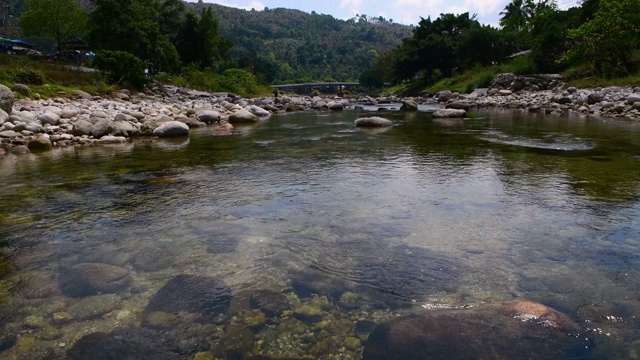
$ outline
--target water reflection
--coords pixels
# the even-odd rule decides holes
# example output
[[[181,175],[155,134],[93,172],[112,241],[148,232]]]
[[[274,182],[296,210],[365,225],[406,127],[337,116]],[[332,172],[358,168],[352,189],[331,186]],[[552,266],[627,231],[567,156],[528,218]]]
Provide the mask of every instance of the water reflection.
[[[193,357],[200,351],[220,358],[264,355],[274,357],[359,358],[372,327],[415,308],[459,307],[482,302],[528,299],[554,306],[582,324],[597,323],[595,358],[628,358],[638,340],[634,314],[638,288],[640,234],[638,192],[640,180],[640,125],[506,112],[477,113],[468,120],[435,120],[426,113],[386,113],[397,125],[378,134],[354,128],[357,111],[336,115],[304,113],[275,117],[238,137],[211,137],[207,128],[194,131],[188,140],[137,142],[123,149],[107,147],[67,148],[44,154],[0,157],[0,277],[0,349],[7,358],[79,358],[100,347],[107,358],[135,349],[149,358]],[[602,320],[614,315],[624,321]]]

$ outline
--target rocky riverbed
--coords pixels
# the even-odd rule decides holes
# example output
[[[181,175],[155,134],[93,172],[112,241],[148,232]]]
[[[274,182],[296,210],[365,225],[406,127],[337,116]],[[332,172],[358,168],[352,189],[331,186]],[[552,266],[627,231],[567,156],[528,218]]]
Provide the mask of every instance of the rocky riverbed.
[[[211,126],[215,135],[234,134],[234,125],[258,124],[273,115],[305,110],[334,111],[372,107],[386,110],[417,111],[419,105],[438,105],[450,111],[435,112],[437,117],[467,117],[466,111],[484,108],[502,108],[533,112],[559,114],[573,112],[580,115],[640,120],[640,87],[619,87],[584,89],[563,86],[559,81],[542,82],[510,74],[500,74],[489,89],[479,89],[470,94],[461,94],[448,91],[415,98],[353,96],[345,99],[332,97],[284,96],[277,99],[267,98],[246,99],[232,94],[202,92],[171,86],[157,85],[143,93],[132,93],[124,89],[109,97],[100,97],[76,90],[71,98],[66,96],[43,100],[36,95],[30,97],[30,90],[25,85],[17,84],[10,89],[0,85],[0,154],[13,153],[17,154],[49,150],[56,147],[103,144],[108,145],[125,143],[136,137],[171,137],[188,136],[189,129]]]

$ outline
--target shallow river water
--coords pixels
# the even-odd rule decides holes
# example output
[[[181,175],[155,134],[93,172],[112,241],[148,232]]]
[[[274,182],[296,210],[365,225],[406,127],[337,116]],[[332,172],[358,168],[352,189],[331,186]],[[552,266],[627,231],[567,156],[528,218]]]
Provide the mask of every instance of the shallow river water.
[[[137,345],[133,359],[171,358],[156,354],[158,338],[173,341],[172,353],[188,359],[239,358],[243,355],[359,359],[371,326],[407,312],[522,299],[543,303],[570,316],[590,335],[591,359],[640,358],[640,179],[640,124],[599,119],[497,111],[474,113],[470,120],[433,120],[428,113],[383,113],[397,125],[383,131],[354,128],[353,121],[364,113],[299,113],[272,118],[256,128],[245,128],[243,136],[213,137],[210,129],[193,130],[189,139],[138,141],[123,146],[56,149],[48,153],[0,156],[0,359],[124,358],[118,345],[74,346],[80,337],[96,332],[117,334]],[[216,284],[205,289],[164,286],[178,275],[198,275],[185,283]],[[200,297],[217,296],[231,304],[222,310],[197,308]]]

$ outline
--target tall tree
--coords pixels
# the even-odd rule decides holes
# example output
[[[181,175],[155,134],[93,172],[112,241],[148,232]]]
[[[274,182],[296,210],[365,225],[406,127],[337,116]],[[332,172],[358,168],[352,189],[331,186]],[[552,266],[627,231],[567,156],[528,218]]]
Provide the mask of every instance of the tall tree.
[[[58,51],[60,51],[61,44],[72,36],[82,34],[86,28],[88,16],[75,0],[25,0],[26,11],[20,16],[20,23],[24,33],[28,36],[35,36],[44,38],[55,41]]]
[[[212,9],[209,7],[203,10],[200,18],[192,11],[187,14],[180,33],[180,38],[178,42],[178,47],[183,64],[196,64],[200,69],[209,68],[216,69],[227,57],[227,53],[232,45],[231,41],[219,35],[218,30],[218,22],[213,16]]]
[[[523,31],[526,27],[528,22],[529,17],[529,13],[527,9],[527,0],[514,0],[506,5],[504,9],[500,14],[502,16],[500,19],[500,24],[505,30],[517,32]]]
[[[158,23],[163,34],[167,35],[175,46],[178,43],[181,29],[186,19],[187,9],[185,3],[181,0],[159,0],[160,4],[158,10]]]
[[[124,51],[132,54],[147,62],[153,70],[162,71],[172,71],[177,69],[179,65],[179,57],[177,51],[167,35],[163,34],[158,23],[158,2],[154,0],[93,0],[96,8],[90,15],[91,20],[90,25],[89,39],[94,48],[102,50]]]

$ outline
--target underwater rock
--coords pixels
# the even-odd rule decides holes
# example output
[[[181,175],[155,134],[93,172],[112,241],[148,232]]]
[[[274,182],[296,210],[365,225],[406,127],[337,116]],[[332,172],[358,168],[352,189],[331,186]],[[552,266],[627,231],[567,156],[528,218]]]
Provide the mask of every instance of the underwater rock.
[[[101,295],[93,296],[81,299],[69,307],[67,311],[74,319],[84,320],[97,318],[118,308],[120,304],[121,300],[119,296],[111,294],[106,295]]]
[[[282,312],[290,309],[288,301],[285,295],[276,291],[266,290],[257,290],[250,296],[250,303],[253,308],[259,309],[267,315],[272,317],[280,315]]]
[[[428,359],[510,359],[561,359],[576,355],[572,351],[582,351],[586,346],[580,342],[585,336],[579,336],[580,327],[566,316],[541,304],[525,301],[512,302],[479,306],[474,308],[450,310],[437,310],[403,316],[378,325],[370,335],[363,353],[363,360],[383,359],[387,360],[400,359],[407,360]]]
[[[132,280],[128,270],[120,267],[101,263],[80,263],[60,272],[58,279],[58,285],[63,294],[72,297],[84,297],[94,295],[101,293],[116,293],[125,289],[131,284]]]
[[[236,359],[234,358],[242,359],[243,355],[251,351],[254,345],[254,336],[252,331],[249,327],[232,325],[227,328],[217,347],[216,352],[217,355],[222,356],[228,359]]]
[[[175,254],[169,250],[152,247],[145,247],[136,252],[136,253],[132,258],[132,265],[134,269],[149,272],[162,270],[172,265],[175,260]]]
[[[68,350],[67,357],[71,360],[84,360],[88,359],[97,360],[171,360],[179,358],[179,354],[173,351],[166,345],[166,341],[161,333],[145,329],[125,329],[115,331],[111,333],[98,332],[89,334],[80,339]]]
[[[245,313],[242,319],[243,324],[252,328],[253,329],[257,329],[261,328],[266,324],[267,318],[265,314],[258,310],[256,311],[251,311]]]
[[[145,310],[146,313],[157,311],[174,312],[185,311],[213,317],[226,313],[229,307],[231,299],[231,290],[225,282],[220,279],[205,276],[195,275],[181,274],[168,281],[150,300]]]
[[[207,252],[213,254],[226,254],[235,252],[239,242],[244,238],[245,234],[249,231],[249,227],[239,224],[224,222],[222,223],[195,223],[193,226],[193,232],[197,235],[203,236],[205,239]]]
[[[323,312],[320,307],[315,305],[310,304],[308,305],[304,305],[299,307],[294,310],[294,317],[300,320],[311,323],[321,321],[323,316]]]
[[[42,271],[34,272],[27,273],[20,277],[17,287],[22,295],[29,299],[44,298],[60,294],[57,284],[55,274]]]
[[[357,337],[362,341],[366,341],[368,338],[370,334],[377,325],[377,323],[373,321],[369,320],[361,320],[356,322],[354,331]]]

